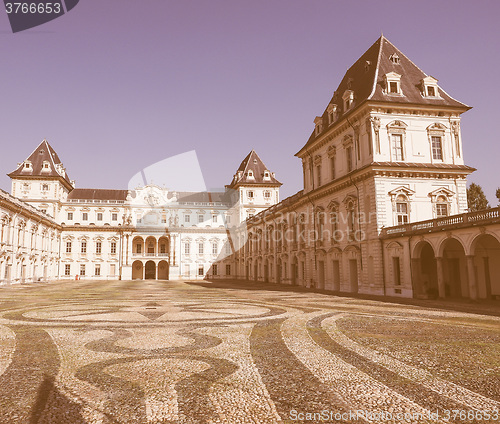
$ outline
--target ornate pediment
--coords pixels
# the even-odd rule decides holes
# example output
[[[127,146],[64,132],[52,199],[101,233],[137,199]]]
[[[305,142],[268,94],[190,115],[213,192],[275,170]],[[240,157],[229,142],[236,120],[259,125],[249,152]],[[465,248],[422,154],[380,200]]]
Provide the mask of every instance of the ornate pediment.
[[[406,197],[411,198],[415,193],[415,191],[405,186],[400,186],[388,192],[388,194],[394,199],[399,195],[405,195]]]
[[[448,199],[452,197],[455,193],[447,188],[445,187],[441,187],[429,193],[430,198],[431,196],[432,201],[435,201],[437,197],[442,196],[446,197]]]

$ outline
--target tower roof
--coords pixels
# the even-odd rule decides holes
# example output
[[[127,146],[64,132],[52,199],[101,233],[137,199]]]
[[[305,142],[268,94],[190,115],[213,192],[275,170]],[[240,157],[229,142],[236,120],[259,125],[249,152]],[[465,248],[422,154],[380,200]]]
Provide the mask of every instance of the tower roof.
[[[439,86],[437,88],[439,95],[430,97],[422,96],[422,81],[429,78],[437,81],[425,73],[386,38],[382,35],[347,71],[332,97],[328,105],[336,105],[337,120],[349,115],[365,102],[369,101],[404,105],[427,106],[432,106],[458,109],[464,111],[470,109],[470,107],[454,99]],[[389,74],[399,79],[401,94],[395,95],[385,90],[385,76]],[[353,93],[354,101],[353,106],[344,111],[343,96],[349,91]],[[311,144],[324,131],[328,129],[328,125],[326,124],[318,135],[314,130],[306,144],[297,154],[301,153],[303,149]],[[328,122],[328,107],[319,118],[324,124]]]
[[[59,179],[71,190],[73,187],[60,159],[55,151],[45,139],[44,139],[30,155],[26,160],[18,165],[17,169],[7,175],[11,178],[42,179]],[[29,167],[25,165],[29,163]]]
[[[283,184],[275,178],[274,173],[270,172],[256,152],[252,150],[241,163],[237,171],[234,175],[232,182],[225,187],[234,188],[241,185],[257,185],[276,186],[280,186]]]

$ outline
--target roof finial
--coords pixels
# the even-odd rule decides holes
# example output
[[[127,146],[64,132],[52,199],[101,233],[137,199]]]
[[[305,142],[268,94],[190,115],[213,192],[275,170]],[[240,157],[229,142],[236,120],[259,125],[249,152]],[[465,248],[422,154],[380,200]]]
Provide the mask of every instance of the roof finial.
[[[383,32],[381,29],[381,38],[384,38]]]

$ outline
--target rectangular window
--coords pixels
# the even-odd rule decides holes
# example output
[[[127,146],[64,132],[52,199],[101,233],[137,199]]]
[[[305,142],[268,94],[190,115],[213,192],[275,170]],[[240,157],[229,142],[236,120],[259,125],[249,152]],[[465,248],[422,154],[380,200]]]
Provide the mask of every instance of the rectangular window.
[[[230,254],[231,252],[231,245],[229,241],[230,240],[228,240],[225,245],[225,248],[226,254]]]
[[[102,246],[102,242],[98,241],[97,243],[96,241],[96,254],[101,254]]]
[[[141,252],[142,254],[142,244],[138,243],[140,244],[136,244],[136,253],[140,254]]]
[[[396,203],[397,225],[401,225],[406,224],[409,222],[408,213],[408,204],[406,203],[400,202],[402,203],[397,202],[399,203]]]
[[[103,219],[103,214],[101,213],[97,213],[97,221],[102,221]]]
[[[167,219],[166,214],[162,214],[161,223],[166,223],[167,221]]]
[[[218,273],[217,264],[213,264],[215,265],[212,265],[212,274],[214,275],[218,275]]]
[[[198,276],[203,276],[204,274],[204,267],[203,265],[199,265],[198,272]]]
[[[190,216],[189,214],[185,214],[184,217],[184,222],[186,223],[190,223]]]
[[[253,199],[254,195],[254,192],[252,191],[248,191],[248,198],[249,198]]]
[[[86,253],[87,251],[87,243],[86,241],[82,241],[81,244],[81,253]]]
[[[431,86],[430,86],[428,87],[427,88],[427,92],[428,96],[435,96],[435,88]]]
[[[436,206],[437,217],[444,217],[448,216],[448,208],[447,204],[443,203],[438,203]]]
[[[316,167],[317,171],[317,179],[318,187],[321,186],[322,183],[321,178],[321,165],[319,165]]]
[[[349,145],[346,149],[346,153],[347,169],[348,172],[351,172],[353,168],[352,148],[351,146],[350,146]]]
[[[198,223],[203,223],[204,221],[204,215],[200,214],[198,216]]]
[[[71,274],[71,265],[69,264],[65,264],[65,276],[70,276]]]
[[[392,259],[393,263],[394,283],[396,285],[401,285],[401,275],[400,258],[398,257],[393,257]]]
[[[68,221],[72,221],[73,219],[73,214],[72,212],[68,212],[67,217]]]
[[[85,212],[83,213],[82,214],[82,221],[87,221],[88,219],[88,214],[89,213]]]
[[[198,245],[199,249],[197,250],[199,250],[199,254],[202,255],[204,252],[204,243],[202,242],[201,241]]]
[[[392,137],[392,146],[393,160],[396,161],[401,161],[404,159],[403,156],[403,135],[401,134],[393,134]]]
[[[226,275],[231,275],[231,266],[232,265],[228,264],[226,266]]]
[[[100,276],[101,274],[101,268],[100,264],[96,264],[95,267],[95,271],[94,275],[96,276]]]
[[[332,156],[330,159],[330,166],[331,180],[334,180],[335,178],[335,156]]]
[[[215,241],[213,244],[212,242],[212,253],[213,255],[217,255],[218,251],[218,245]]]
[[[116,250],[117,244],[116,242],[111,242],[110,249],[110,253],[112,254],[116,254]]]
[[[396,82],[390,82],[390,93],[398,93],[398,83]]]
[[[212,217],[212,222],[216,224],[218,220],[217,219],[217,215],[213,214]]]
[[[118,217],[118,214],[116,213],[112,213],[112,221],[117,221]]]
[[[72,243],[73,242],[69,241],[67,242],[66,243],[66,253],[71,253],[72,251]]]
[[[111,264],[110,267],[110,275],[113,276],[116,274],[116,266],[115,264]]]
[[[184,253],[187,255],[191,254],[190,253],[190,243],[186,242],[184,245]]]
[[[85,276],[85,264],[80,264],[80,276]]]
[[[441,160],[443,159],[442,152],[442,148],[441,137],[439,136],[433,136],[431,137],[432,149],[432,155],[434,160]]]

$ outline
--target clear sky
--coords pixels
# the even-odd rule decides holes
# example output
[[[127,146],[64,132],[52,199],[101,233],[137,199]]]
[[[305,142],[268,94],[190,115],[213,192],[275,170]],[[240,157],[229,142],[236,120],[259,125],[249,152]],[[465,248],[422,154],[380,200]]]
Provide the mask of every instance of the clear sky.
[[[45,137],[57,151],[77,187],[126,188],[131,175],[160,160],[195,148],[208,187],[222,187],[230,181],[240,162],[253,147],[282,183],[282,199],[301,189],[302,177],[299,160],[294,155],[311,135],[314,117],[322,113],[347,68],[383,33],[427,74],[433,75],[450,95],[474,108],[462,116],[462,133],[466,163],[479,169],[468,179],[483,186],[492,205],[496,205],[495,190],[500,185],[499,168],[500,149],[497,133],[500,114],[500,31],[499,26],[500,0],[444,0],[396,1],[370,0],[83,0],[66,15],[36,28],[12,35],[5,12],[0,12],[0,144],[0,187],[10,191],[10,181],[7,176]]]

